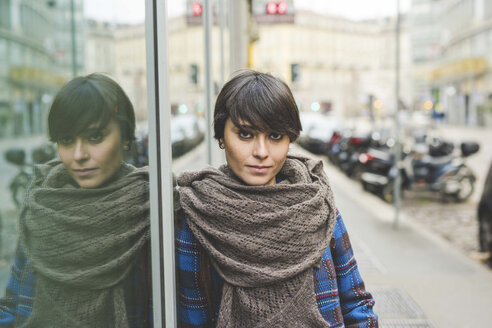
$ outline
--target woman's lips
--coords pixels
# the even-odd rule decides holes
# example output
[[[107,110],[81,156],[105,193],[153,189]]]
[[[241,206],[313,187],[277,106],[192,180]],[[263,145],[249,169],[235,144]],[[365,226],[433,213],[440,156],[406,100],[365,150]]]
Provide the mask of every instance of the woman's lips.
[[[249,168],[255,173],[259,174],[263,174],[267,172],[270,167],[268,166],[254,166],[248,165],[248,169]]]
[[[84,177],[88,176],[93,173],[96,169],[94,168],[90,168],[92,169],[79,169],[73,170],[76,175],[80,177]]]

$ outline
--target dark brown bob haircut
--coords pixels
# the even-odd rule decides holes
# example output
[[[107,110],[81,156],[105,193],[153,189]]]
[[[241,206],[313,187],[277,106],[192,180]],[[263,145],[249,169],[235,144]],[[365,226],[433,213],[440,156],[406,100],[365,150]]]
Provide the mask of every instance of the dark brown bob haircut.
[[[92,125],[96,124],[98,128],[104,128],[109,123],[111,119],[115,120],[119,126],[123,142],[135,140],[135,115],[133,106],[128,97],[118,83],[104,74],[94,73],[89,75],[81,77],[76,77],[63,86],[57,94],[51,106],[48,118],[48,124],[50,140],[56,142],[65,137],[74,137],[80,135]]]
[[[226,121],[229,117],[236,126],[240,126],[241,122],[249,124],[256,130],[266,133],[272,132],[287,135],[291,142],[295,141],[299,135],[302,129],[297,105],[290,89],[283,81],[269,74],[259,72],[252,70],[241,70],[231,80],[226,83],[220,92],[217,99],[214,112],[214,137],[220,141],[224,136],[224,129]]]

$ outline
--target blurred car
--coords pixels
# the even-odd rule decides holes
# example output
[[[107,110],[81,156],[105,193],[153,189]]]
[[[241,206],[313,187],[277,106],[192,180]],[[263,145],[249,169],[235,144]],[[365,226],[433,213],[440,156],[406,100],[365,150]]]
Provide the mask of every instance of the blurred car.
[[[318,113],[304,113],[301,117],[301,123],[303,126],[303,132],[298,140],[298,145],[315,154],[326,154],[328,145],[335,131],[341,128],[342,123],[337,117],[323,115]]]
[[[479,241],[480,251],[492,253],[492,163],[491,163],[487,176],[483,191],[478,207],[479,235]],[[492,267],[492,258],[489,256],[487,264]]]
[[[319,119],[320,115],[319,113],[311,112],[300,112],[300,118],[302,129],[300,133],[300,135],[296,141],[300,146],[304,148],[307,143],[308,139],[308,135],[307,131],[311,130],[311,126],[315,123],[317,119]]]

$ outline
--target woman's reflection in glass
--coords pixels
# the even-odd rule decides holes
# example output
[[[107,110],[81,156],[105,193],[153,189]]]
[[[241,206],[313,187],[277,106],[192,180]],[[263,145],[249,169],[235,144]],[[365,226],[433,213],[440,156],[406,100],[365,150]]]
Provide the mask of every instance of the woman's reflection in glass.
[[[0,301],[0,327],[150,327],[152,318],[149,245],[149,196],[147,168],[136,168],[124,162],[124,151],[130,147],[135,139],[135,116],[133,106],[122,88],[108,76],[94,73],[84,77],[77,77],[65,85],[56,96],[51,107],[48,120],[50,139],[57,144],[59,158],[37,167],[22,210],[20,220],[20,237],[11,276],[6,291],[6,297]]]

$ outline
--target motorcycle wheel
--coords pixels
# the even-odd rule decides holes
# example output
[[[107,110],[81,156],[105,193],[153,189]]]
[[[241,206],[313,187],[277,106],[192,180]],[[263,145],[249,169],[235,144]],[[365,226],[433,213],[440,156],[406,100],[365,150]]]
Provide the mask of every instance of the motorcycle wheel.
[[[459,191],[455,194],[455,198],[456,202],[463,202],[467,200],[473,193],[474,189],[474,181],[472,177],[468,176],[463,176],[458,180],[459,186]]]
[[[30,178],[26,173],[22,172],[17,175],[14,179],[10,186],[12,199],[17,208],[19,208],[22,206],[24,199],[26,195],[27,189],[30,182]]]
[[[17,208],[20,208],[22,205],[27,191],[27,187],[24,185],[19,185],[14,189],[12,191],[12,197],[15,204]]]

